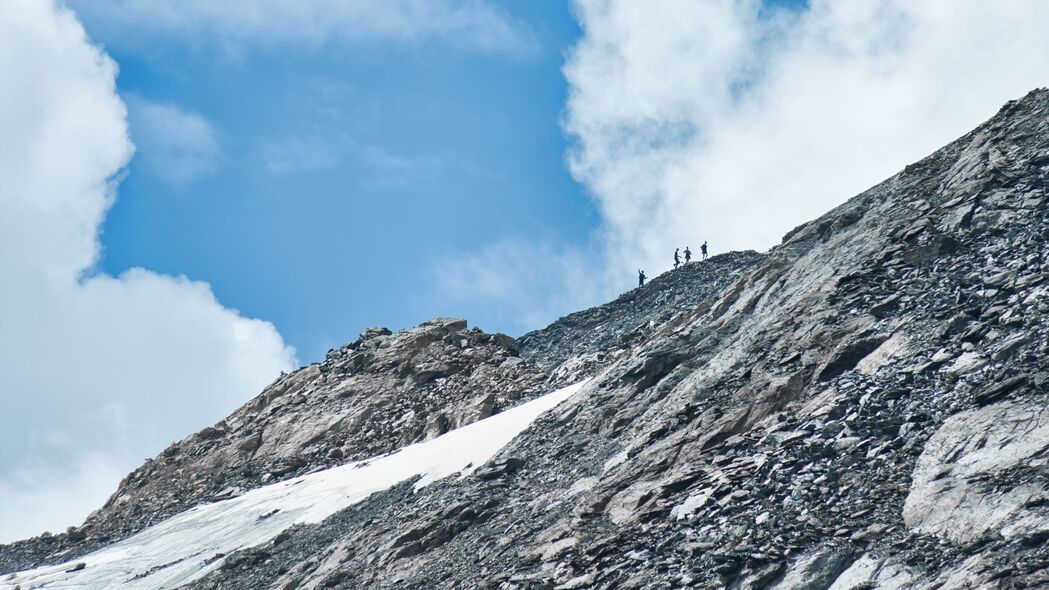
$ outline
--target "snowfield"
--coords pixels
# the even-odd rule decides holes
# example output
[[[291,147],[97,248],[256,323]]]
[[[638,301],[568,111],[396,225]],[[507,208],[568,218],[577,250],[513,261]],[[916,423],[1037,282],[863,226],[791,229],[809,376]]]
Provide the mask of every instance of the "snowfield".
[[[586,382],[580,382],[425,442],[414,444],[383,456],[347,464],[259,488],[227,500],[197,506],[104,549],[67,563],[23,571],[0,579],[0,589],[72,588],[170,589],[202,577],[222,565],[224,555],[265,543],[295,524],[318,523],[333,514],[393,485],[420,476],[416,489],[456,473],[464,477],[489,460],[543,413],[576,393]],[[85,566],[78,571],[71,571],[81,563]]]

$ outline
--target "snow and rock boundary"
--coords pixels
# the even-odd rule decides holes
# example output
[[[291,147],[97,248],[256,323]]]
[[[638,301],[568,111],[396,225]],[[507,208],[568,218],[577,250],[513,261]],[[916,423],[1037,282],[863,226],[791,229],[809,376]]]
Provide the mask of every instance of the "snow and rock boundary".
[[[69,562],[16,573],[0,581],[0,590],[46,586],[52,587],[115,588],[147,590],[176,587],[200,578],[221,566],[226,555],[269,542],[294,525],[319,523],[333,514],[400,483],[413,480],[416,490],[457,473],[461,478],[475,473],[538,417],[580,391],[585,381],[558,390],[495,415],[449,432],[434,439],[408,446],[390,454],[347,464],[254,489],[234,498],[195,507],[111,546]],[[500,469],[499,462],[488,469]]]

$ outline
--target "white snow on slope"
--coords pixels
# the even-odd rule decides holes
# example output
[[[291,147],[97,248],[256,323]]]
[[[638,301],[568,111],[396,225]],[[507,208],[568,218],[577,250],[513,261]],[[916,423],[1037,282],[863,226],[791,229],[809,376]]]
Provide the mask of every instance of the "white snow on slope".
[[[293,524],[318,523],[334,513],[401,482],[420,476],[416,489],[453,474],[467,475],[490,459],[538,417],[578,391],[585,382],[580,382],[425,442],[408,446],[391,454],[352,463],[258,488],[232,499],[196,507],[153,526],[125,540],[71,562],[29,570],[0,578],[0,590],[10,590],[21,584],[22,590],[35,587],[148,590],[170,589],[199,578],[220,566],[223,560],[215,556],[265,543]],[[87,566],[78,572],[68,572],[81,561]]]

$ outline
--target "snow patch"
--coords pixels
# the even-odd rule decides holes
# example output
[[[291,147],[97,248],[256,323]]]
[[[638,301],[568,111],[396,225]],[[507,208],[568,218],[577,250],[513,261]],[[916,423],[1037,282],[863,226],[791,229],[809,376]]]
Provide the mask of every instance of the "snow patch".
[[[66,587],[101,589],[153,590],[176,587],[202,577],[222,565],[222,556],[267,542],[292,525],[318,523],[337,512],[401,482],[420,476],[415,490],[458,472],[463,478],[485,463],[542,414],[577,392],[586,382],[580,382],[425,442],[408,446],[391,454],[343,465],[252,490],[234,498],[196,507],[146,529],[125,540],[71,562],[19,572],[0,581],[0,590],[40,587]],[[71,571],[79,562],[87,566],[79,571]]]

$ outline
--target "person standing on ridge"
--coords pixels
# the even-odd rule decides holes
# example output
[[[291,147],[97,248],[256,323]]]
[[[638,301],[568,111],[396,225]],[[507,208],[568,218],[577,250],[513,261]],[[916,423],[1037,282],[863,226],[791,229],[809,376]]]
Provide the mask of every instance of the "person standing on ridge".
[[[686,265],[691,262],[691,254],[692,254],[688,246],[687,245],[684,251],[685,259],[685,263]]]
[[[646,276],[643,270],[639,269],[638,270],[638,278],[639,282],[638,286],[641,287],[643,286],[646,278]]]
[[[705,240],[704,242],[701,246],[701,250],[702,260],[706,260],[708,256],[708,248],[707,243]]]
[[[677,269],[679,267],[680,263],[679,249],[677,248],[676,247],[674,254],[674,269]]]

